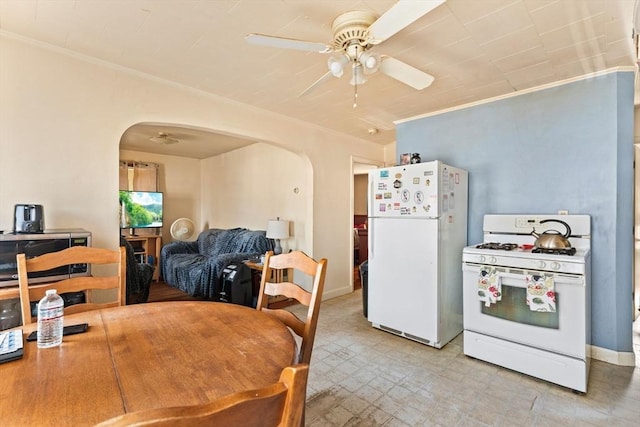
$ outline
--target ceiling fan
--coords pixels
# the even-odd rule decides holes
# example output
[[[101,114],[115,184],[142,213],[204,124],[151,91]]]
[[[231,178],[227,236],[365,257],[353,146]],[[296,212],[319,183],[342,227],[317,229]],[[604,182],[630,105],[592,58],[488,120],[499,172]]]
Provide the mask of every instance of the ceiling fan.
[[[162,132],[158,132],[157,136],[152,136],[148,138],[151,141],[158,144],[164,144],[166,145],[178,143],[180,141],[177,139],[172,137],[169,133],[164,132],[160,131]]]
[[[334,20],[332,25],[333,41],[329,44],[251,33],[244,38],[251,44],[288,49],[333,54],[328,60],[329,71],[301,93],[301,97],[333,77],[341,77],[346,66],[350,65],[353,73],[350,82],[354,87],[354,108],[357,104],[357,86],[366,82],[366,76],[379,71],[417,90],[421,90],[427,87],[434,81],[434,77],[412,66],[387,55],[374,53],[373,48],[389,38],[446,1],[447,0],[400,0],[379,18],[369,12],[353,11],[343,13]]]

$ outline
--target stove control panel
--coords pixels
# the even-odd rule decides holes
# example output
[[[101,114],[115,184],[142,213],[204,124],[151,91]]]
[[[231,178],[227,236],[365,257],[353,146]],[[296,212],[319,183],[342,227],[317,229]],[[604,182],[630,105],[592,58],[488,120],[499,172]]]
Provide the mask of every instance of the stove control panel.
[[[539,226],[540,224],[538,219],[534,218],[520,217],[518,217],[517,216],[515,226],[516,224],[516,228],[521,228],[530,229],[533,227]]]
[[[555,256],[566,258],[562,260],[554,260],[543,254],[520,253],[516,252],[508,252],[509,255],[491,254],[485,253],[490,251],[484,250],[478,250],[474,248],[466,248],[463,252],[463,263],[528,270],[537,271],[547,271],[556,273],[577,274],[581,275],[585,274],[585,261],[583,257],[573,256]],[[502,250],[501,254],[506,254]],[[538,258],[544,256],[544,259]],[[477,253],[483,251],[484,253]]]
[[[482,255],[480,255],[479,260],[480,258],[480,262],[485,262],[491,264],[496,264],[497,262],[497,258],[493,256],[489,257]]]

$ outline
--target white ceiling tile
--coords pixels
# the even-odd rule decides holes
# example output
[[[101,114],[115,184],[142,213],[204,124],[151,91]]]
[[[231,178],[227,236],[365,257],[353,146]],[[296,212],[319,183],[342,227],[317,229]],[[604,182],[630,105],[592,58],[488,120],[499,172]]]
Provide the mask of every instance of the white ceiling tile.
[[[602,54],[606,52],[608,48],[604,36],[600,36],[592,39],[582,41],[560,49],[549,51],[549,56],[554,64],[561,64],[574,61],[584,57],[590,57]]]
[[[492,63],[487,61],[487,57],[482,54],[453,65],[449,69],[450,75],[456,78],[457,81],[463,84],[473,85],[490,83],[503,79],[502,74],[498,68]]]
[[[537,11],[538,9],[547,7],[552,4],[561,2],[567,0],[523,0],[523,2],[525,6],[530,12]]]
[[[530,25],[513,32],[504,35],[498,38],[489,41],[480,45],[481,50],[490,60],[496,60],[507,57],[512,56],[515,52],[527,50],[541,46],[542,42],[534,26]]]
[[[536,46],[534,48],[523,50],[512,55],[492,61],[500,70],[506,74],[516,70],[522,69],[548,60],[547,51],[541,46]]]
[[[552,64],[548,61],[543,61],[527,67],[518,69],[514,71],[505,73],[505,76],[513,87],[517,90],[521,90],[540,85],[547,81],[550,76],[553,76],[554,72]]]
[[[506,94],[513,92],[515,89],[508,80],[500,80],[491,83],[476,85],[470,89],[470,94],[476,99],[484,99]]]
[[[483,18],[495,11],[500,10],[515,3],[520,3],[520,0],[483,0],[479,1],[459,0],[448,0],[446,3],[447,7],[449,8],[462,24],[467,24]]]
[[[523,3],[518,1],[474,21],[465,24],[466,28],[473,37],[479,36],[486,41],[490,41],[502,37],[506,34],[518,31],[529,26],[534,25]]]
[[[590,16],[603,14],[603,0],[589,1],[582,0],[574,1],[569,1],[563,0],[550,3],[529,12],[539,32],[544,33],[564,27],[569,24],[579,22]]]
[[[580,41],[594,38],[604,34],[605,18],[605,14],[600,14],[575,22],[541,34],[540,36],[545,46],[550,52],[558,49],[564,48]]]
[[[607,44],[605,57],[609,66],[621,66],[635,60],[634,47],[633,41],[630,39],[624,39],[611,43]]]
[[[607,68],[604,55],[597,55],[590,58],[581,58],[578,60],[573,62],[561,64],[554,64],[554,72],[556,77],[561,80],[595,72]]]

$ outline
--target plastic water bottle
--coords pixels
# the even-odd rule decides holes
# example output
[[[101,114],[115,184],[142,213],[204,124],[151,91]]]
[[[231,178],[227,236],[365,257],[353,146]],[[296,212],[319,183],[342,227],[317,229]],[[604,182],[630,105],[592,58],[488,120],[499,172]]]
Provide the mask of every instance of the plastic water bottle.
[[[55,289],[46,290],[46,295],[39,301],[38,308],[37,337],[37,344],[38,348],[49,348],[61,345],[63,334],[63,322],[64,304],[63,300],[57,293]]]

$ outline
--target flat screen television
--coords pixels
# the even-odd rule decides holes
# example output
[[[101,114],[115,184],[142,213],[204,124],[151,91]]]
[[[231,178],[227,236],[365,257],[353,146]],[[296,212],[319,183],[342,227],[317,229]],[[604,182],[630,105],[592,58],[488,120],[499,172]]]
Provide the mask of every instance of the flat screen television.
[[[137,191],[119,191],[120,215],[120,229],[129,228],[159,228],[163,226],[163,192]]]

